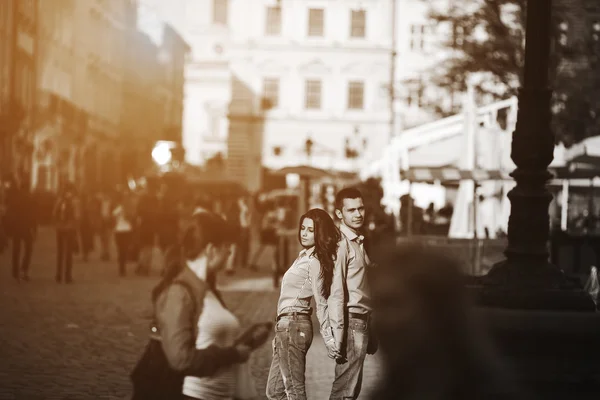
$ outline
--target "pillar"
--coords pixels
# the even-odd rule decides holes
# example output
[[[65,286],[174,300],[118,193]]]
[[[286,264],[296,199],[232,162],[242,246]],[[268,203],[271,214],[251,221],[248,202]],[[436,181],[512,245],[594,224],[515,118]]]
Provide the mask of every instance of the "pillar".
[[[549,236],[549,219],[548,208],[552,197],[546,187],[551,176],[547,169],[553,158],[554,138],[551,129],[551,120],[549,76],[552,0],[528,0],[527,5],[525,65],[523,86],[519,94],[519,106],[516,128],[513,134],[511,157],[517,167],[511,175],[515,180],[516,186],[507,194],[512,206],[508,226],[508,245],[505,251],[506,260],[495,265],[482,282],[484,286],[479,299],[486,306],[521,309],[576,310],[594,310],[595,306],[590,297],[581,289],[580,284],[567,278],[559,268],[548,262],[547,244]]]

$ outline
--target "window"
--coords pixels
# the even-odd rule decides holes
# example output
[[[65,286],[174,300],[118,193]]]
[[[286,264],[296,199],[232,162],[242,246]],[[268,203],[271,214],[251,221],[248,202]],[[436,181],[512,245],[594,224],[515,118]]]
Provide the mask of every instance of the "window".
[[[263,82],[263,101],[261,107],[262,109],[266,109],[275,108],[279,105],[279,79],[275,78],[265,78]]]
[[[318,37],[319,36],[323,36],[324,30],[324,9],[309,9],[308,32],[308,36]]]
[[[364,82],[352,81],[348,85],[348,109],[363,109],[364,105]]]
[[[273,7],[267,7],[266,21],[266,25],[265,29],[266,35],[271,36],[276,36],[281,34],[281,9],[278,5]]]
[[[227,25],[228,15],[228,0],[213,0],[213,23],[218,24]]]
[[[351,27],[350,36],[353,38],[364,38],[366,34],[366,11],[362,10],[351,10]]]
[[[417,79],[406,82],[406,86],[407,90],[406,95],[406,103],[408,107],[421,107],[423,98],[423,84],[420,79]]]
[[[321,109],[321,81],[317,80],[307,80],[305,87],[305,109]]]
[[[410,49],[414,51],[420,51],[424,49],[425,39],[425,25],[411,25],[410,40]]]

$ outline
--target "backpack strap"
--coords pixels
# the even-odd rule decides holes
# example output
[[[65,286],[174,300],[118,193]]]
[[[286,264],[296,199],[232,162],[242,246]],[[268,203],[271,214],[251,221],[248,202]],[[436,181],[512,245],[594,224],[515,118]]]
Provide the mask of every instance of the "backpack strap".
[[[183,287],[188,293],[192,300],[193,308],[192,307],[193,312],[192,314],[194,317],[197,313],[197,304],[196,297],[194,294],[194,290],[188,282],[181,280],[177,280],[172,283],[172,285],[179,285]]]

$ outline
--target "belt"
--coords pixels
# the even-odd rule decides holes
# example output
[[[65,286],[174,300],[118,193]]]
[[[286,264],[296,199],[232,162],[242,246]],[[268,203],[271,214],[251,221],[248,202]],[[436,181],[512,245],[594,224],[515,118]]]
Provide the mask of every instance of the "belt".
[[[359,319],[364,321],[368,321],[370,317],[369,314],[355,313],[350,312],[349,315],[352,318]]]
[[[278,321],[282,318],[287,317],[291,317],[299,319],[310,319],[311,315],[307,313],[293,312],[285,312],[287,313],[282,313],[277,316],[276,321]]]

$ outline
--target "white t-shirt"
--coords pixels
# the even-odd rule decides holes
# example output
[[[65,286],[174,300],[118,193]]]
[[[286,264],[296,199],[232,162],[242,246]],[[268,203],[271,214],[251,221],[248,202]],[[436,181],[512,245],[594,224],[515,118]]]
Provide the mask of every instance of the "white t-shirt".
[[[223,307],[213,292],[207,291],[203,307],[198,323],[198,336],[196,342],[196,349],[202,349],[214,345],[221,347],[228,347],[233,345],[240,333],[240,325],[238,320],[230,311]],[[233,365],[219,369],[213,376],[200,378],[196,377],[185,377],[183,387],[183,394],[195,398],[205,400],[233,400],[235,392],[239,365]]]

